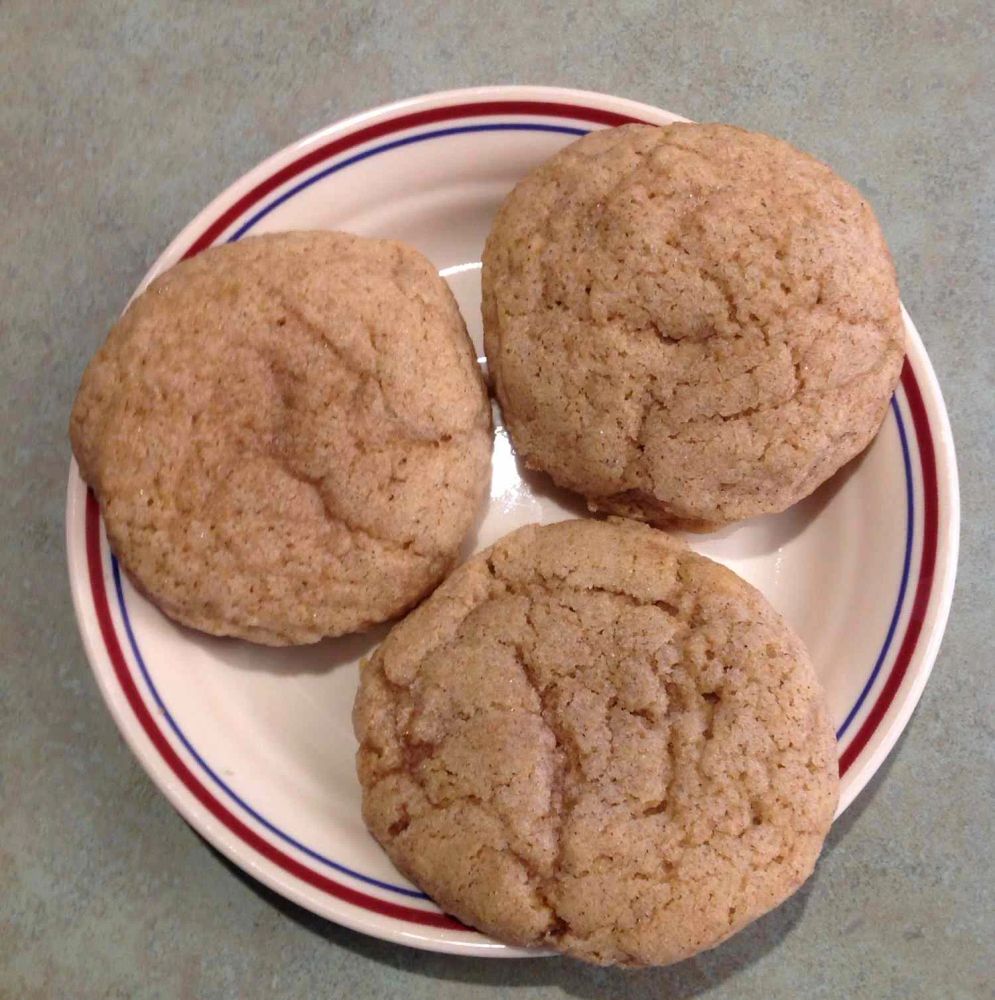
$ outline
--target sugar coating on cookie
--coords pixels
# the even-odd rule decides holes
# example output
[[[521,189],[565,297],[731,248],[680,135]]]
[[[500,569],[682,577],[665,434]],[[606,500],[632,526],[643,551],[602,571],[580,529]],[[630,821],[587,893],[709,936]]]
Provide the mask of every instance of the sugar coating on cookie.
[[[594,963],[668,964],[713,946],[789,896],[811,873],[836,807],[838,788],[836,745],[817,678],[800,641],[760,594],[739,577],[663,533],[635,522],[582,520],[522,528],[467,562],[398,626],[363,668],[354,714],[365,823],[398,867],[449,913],[509,944],[553,947]]]
[[[869,444],[885,416],[904,358],[904,331],[893,264],[874,215],[859,193],[824,165],[775,138],[723,125],[676,124],[665,127],[631,125],[592,133],[565,148],[525,178],[508,197],[493,223],[483,257],[483,320],[488,364],[513,444],[526,463],[587,497],[591,507],[655,522],[706,528],[786,508],[811,492]]]
[[[400,243],[329,232],[297,232],[251,238],[203,252],[165,272],[128,308],[84,373],[69,431],[81,474],[97,495],[112,548],[140,588],[172,618],[204,631],[278,645],[307,642],[364,628],[399,614],[423,597],[450,569],[487,489],[491,445],[490,407],[471,343],[451,292],[425,257]]]

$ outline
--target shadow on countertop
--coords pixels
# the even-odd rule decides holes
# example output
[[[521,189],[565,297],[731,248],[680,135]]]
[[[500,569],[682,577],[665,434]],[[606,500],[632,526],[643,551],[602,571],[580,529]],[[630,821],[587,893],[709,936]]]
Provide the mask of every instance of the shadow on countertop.
[[[405,947],[360,934],[319,917],[267,888],[211,848],[220,861],[257,895],[311,933],[367,959],[423,977],[459,983],[513,988],[555,985],[566,994],[584,1000],[612,1000],[633,996],[658,996],[673,1000],[687,1000],[701,995],[778,947],[802,917],[809,895],[818,889],[819,870],[792,898],[716,948],[672,966],[636,970],[598,967],[565,957],[490,960],[424,951]],[[876,794],[900,748],[902,740],[847,812],[834,824],[826,840],[824,855],[836,850]]]

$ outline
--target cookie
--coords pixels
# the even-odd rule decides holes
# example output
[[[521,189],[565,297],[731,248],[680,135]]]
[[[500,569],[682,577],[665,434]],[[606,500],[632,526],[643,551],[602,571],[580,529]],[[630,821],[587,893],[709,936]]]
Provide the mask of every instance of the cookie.
[[[874,215],[859,193],[822,164],[775,138],[723,125],[676,124],[665,127],[631,125],[592,133],[568,146],[524,179],[507,198],[493,225],[483,257],[483,320],[489,367],[513,444],[527,465],[586,497],[592,509],[701,530],[788,507],[806,496],[870,443],[885,415],[903,363],[904,331],[893,264]]]
[[[363,668],[354,713],[364,820],[399,869],[448,912],[500,940],[521,946],[547,946],[595,963],[667,964],[713,946],[789,896],[810,875],[833,817],[838,795],[836,744],[818,683],[803,645],[761,595],[739,577],[655,529],[629,521],[578,520],[520,529],[460,567],[429,599],[397,626]]]
[[[453,296],[425,257],[400,243],[329,232],[297,232],[262,236],[207,250],[167,271],[132,303],[87,368],[73,408],[69,433],[81,474],[98,498],[111,547],[138,586],[170,617],[199,630],[275,645],[306,643],[368,627],[405,611],[433,588],[451,567],[475,518],[489,482],[491,411],[472,346]]]

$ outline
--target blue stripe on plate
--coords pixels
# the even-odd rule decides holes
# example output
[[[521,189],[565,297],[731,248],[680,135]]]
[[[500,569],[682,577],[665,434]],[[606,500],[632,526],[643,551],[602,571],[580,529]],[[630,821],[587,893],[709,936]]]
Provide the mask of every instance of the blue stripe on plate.
[[[420,891],[379,880],[356,871],[308,847],[264,817],[235,792],[208,764],[189,741],[166,706],[153,682],[138,646],[126,607],[119,564],[112,554],[112,568],[118,602],[131,649],[143,678],[157,706],[173,733],[204,772],[225,794],[271,833],[319,863],[367,884],[409,897],[427,899]],[[348,158],[322,170],[280,195],[248,219],[227,241],[232,242],[246,234],[261,220],[282,204],[317,182],[349,166],[385,152],[423,141],[469,133],[493,131],[541,131],[580,136],[591,130],[572,127],[526,123],[493,123],[435,130],[382,144]],[[837,732],[837,740],[841,739],[863,705],[877,679],[894,637],[906,593],[910,568],[913,536],[913,488],[910,455],[906,432],[897,402],[893,397],[891,405],[898,425],[905,469],[907,509],[906,548],[898,596],[885,639],[870,675],[857,700]]]

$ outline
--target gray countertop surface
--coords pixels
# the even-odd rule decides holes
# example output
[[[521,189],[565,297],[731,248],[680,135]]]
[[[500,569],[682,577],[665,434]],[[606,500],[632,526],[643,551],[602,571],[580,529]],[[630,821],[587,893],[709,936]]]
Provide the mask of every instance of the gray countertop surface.
[[[0,288],[2,532],[0,719],[0,998],[449,997],[979,998],[993,996],[993,719],[991,469],[993,269],[993,17],[984,3],[539,3],[221,3],[4,0],[0,5]],[[920,329],[944,389],[959,454],[963,510],[961,565],[949,628],[922,702],[892,757],[835,828],[815,877],[797,897],[717,950],[673,968],[633,972],[593,968],[565,959],[485,961],[406,950],[328,924],[275,896],[222,861],[173,811],[126,749],[101,701],[77,636],[66,579],[63,533],[68,411],[82,369],[150,263],[202,205],[267,154],[318,127],[373,105],[431,90],[494,82],[548,83],[619,93],[701,120],[723,120],[781,135],[829,162],[871,198],[894,253],[905,303]]]

